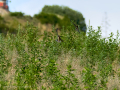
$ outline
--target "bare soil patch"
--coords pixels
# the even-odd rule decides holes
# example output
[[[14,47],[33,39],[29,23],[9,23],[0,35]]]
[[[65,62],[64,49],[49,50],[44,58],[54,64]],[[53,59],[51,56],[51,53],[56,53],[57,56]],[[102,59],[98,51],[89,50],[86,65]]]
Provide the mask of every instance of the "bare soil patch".
[[[0,15],[2,16],[10,14],[8,13],[10,12],[2,8],[0,8]]]

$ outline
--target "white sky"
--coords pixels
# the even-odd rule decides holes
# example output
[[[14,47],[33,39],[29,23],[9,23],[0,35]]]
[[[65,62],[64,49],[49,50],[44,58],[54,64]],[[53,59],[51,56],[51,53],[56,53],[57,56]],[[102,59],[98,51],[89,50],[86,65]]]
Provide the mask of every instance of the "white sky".
[[[90,21],[90,25],[92,25],[94,29],[97,29],[98,26],[102,26],[102,34],[103,32],[102,36],[105,37],[110,36],[108,35],[112,32],[116,35],[117,30],[120,31],[120,25],[119,27],[120,21],[120,0],[11,0],[11,2],[9,2],[9,10],[12,12],[16,11],[20,11],[26,14],[26,15],[30,15],[33,16],[35,14],[39,13],[42,9],[44,6],[45,5],[62,5],[67,6],[82,13],[85,19],[87,26],[89,23],[89,19]],[[105,21],[105,17],[107,17],[107,23],[111,26],[109,26],[106,24],[105,26],[109,27],[106,29],[102,25],[102,21]],[[106,16],[105,14],[106,11]],[[103,24],[105,24],[104,22]]]

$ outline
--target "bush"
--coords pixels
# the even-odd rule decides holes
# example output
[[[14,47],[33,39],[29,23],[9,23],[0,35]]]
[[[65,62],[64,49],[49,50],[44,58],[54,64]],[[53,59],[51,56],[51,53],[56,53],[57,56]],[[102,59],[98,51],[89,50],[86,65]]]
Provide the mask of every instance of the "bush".
[[[5,34],[9,31],[11,33],[16,33],[16,29],[7,27],[5,24],[0,24],[0,33],[4,33]]]
[[[41,13],[34,15],[34,17],[40,20],[42,24],[48,24],[48,23],[56,25],[58,22],[59,24],[60,19],[56,16],[57,15],[44,13]]]
[[[29,15],[25,15],[25,18],[28,19],[33,19],[33,17]]]
[[[25,16],[24,15],[24,13],[20,12],[10,12],[10,16],[21,17]]]
[[[0,33],[2,33],[6,34],[8,30],[10,33],[16,33],[16,30],[14,28],[10,28],[7,26],[6,26],[4,18],[3,19],[0,15]]]
[[[59,24],[60,27],[64,26],[65,27],[70,26],[71,23],[69,18],[67,17],[69,16],[64,16],[64,17],[59,23]]]
[[[51,13],[60,15],[65,16],[67,16],[70,20],[74,20],[76,24],[80,25],[80,29],[85,32],[86,32],[86,28],[85,19],[82,14],[82,13],[79,12],[71,9],[71,8],[65,6],[61,6],[55,5],[51,6],[45,5],[42,10],[42,12],[47,13]]]

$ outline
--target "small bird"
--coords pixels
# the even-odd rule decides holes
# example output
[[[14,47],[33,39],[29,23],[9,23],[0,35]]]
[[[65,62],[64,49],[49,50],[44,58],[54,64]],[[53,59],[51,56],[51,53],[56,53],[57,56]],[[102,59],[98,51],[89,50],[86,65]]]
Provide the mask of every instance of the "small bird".
[[[63,42],[63,41],[59,35],[58,34],[58,27],[56,30],[58,39],[55,41],[59,42]]]
[[[78,31],[80,33],[78,25],[73,24],[75,27],[76,31]]]

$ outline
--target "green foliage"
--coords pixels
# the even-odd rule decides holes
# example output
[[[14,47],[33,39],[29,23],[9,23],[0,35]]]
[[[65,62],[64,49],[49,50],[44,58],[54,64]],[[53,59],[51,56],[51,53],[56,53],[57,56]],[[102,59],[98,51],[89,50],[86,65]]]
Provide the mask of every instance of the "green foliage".
[[[0,21],[3,21],[4,19],[4,18],[0,16]]]
[[[18,53],[21,56],[18,59],[18,66],[20,67],[16,67],[17,71],[15,72],[18,72],[18,76],[17,74],[16,77],[17,85],[23,87],[24,89],[27,84],[27,89],[33,88],[37,88],[36,86],[36,82],[39,83],[41,79],[41,76],[40,75],[42,67],[41,64],[42,63],[44,62],[39,58],[43,57],[42,58],[44,57],[40,56],[40,51],[38,50],[39,46],[39,42],[35,39],[37,39],[36,33],[37,34],[38,31],[37,28],[32,25],[30,25],[27,23],[26,27],[25,25],[26,31],[21,31],[20,25],[19,28],[18,33],[15,41],[14,44],[17,49]],[[28,41],[26,43],[28,46],[28,52],[30,53],[29,55],[25,49],[25,44],[22,43],[22,40]],[[22,79],[23,81],[20,80]],[[37,57],[37,61],[36,59]],[[39,63],[40,61],[41,63]],[[25,82],[27,83],[24,83]]]
[[[57,15],[44,13],[41,13],[34,15],[34,17],[40,20],[42,24],[48,24],[49,23],[55,25],[58,23],[59,23],[60,19],[56,16]]]
[[[70,20],[74,20],[76,24],[80,25],[80,29],[85,32],[86,32],[86,28],[85,19],[81,13],[77,11],[73,10],[68,7],[64,6],[60,6],[56,5],[51,6],[45,5],[42,10],[42,12],[47,13],[51,13],[60,15],[65,16],[67,16]]]
[[[54,25],[58,24],[60,28],[61,26],[61,29],[64,25],[66,27],[70,25],[71,23],[70,22],[70,18],[69,20],[68,16],[64,16],[64,18],[63,19],[59,19],[55,14],[51,14],[40,12],[42,13],[36,14],[33,16],[38,19],[38,21],[39,19],[41,23],[44,24],[50,24]]]
[[[95,89],[96,85],[97,87],[96,81],[97,79],[95,75],[93,75],[93,70],[89,67],[90,68],[85,67],[85,70],[82,71],[83,75],[83,81],[86,86],[85,85],[85,89],[91,90]]]
[[[2,33],[3,29],[7,28],[6,27],[4,23],[4,18],[0,16],[0,33]]]
[[[61,20],[60,21],[58,24],[60,27],[64,27],[62,26],[66,27],[70,25],[71,23],[69,18],[67,17],[69,16],[63,16],[65,17]]]
[[[16,30],[13,28],[9,28],[9,27],[5,25],[5,21],[3,17],[0,16],[0,33],[4,33],[5,34],[9,31],[11,33],[16,33]]]
[[[73,67],[71,65],[67,65],[67,71],[68,69],[67,74],[69,75],[65,76],[64,75],[65,82],[66,80],[65,85],[67,85],[67,89],[68,88],[72,89],[70,90],[75,89],[80,89],[79,85],[79,81],[78,80],[72,72],[75,70],[71,68]]]
[[[7,84],[6,80],[4,79],[6,79],[5,76],[7,74],[8,74],[9,67],[11,67],[11,65],[10,60],[6,58],[6,52],[5,47],[6,49],[5,41],[2,39],[4,39],[2,34],[0,34],[0,63],[1,61],[0,66],[0,88],[1,90],[5,89],[5,87]]]
[[[46,32],[42,35],[38,35],[38,28],[33,26],[33,25],[27,23],[24,28],[23,30],[20,25],[17,29],[17,34],[15,35],[8,33],[5,38],[1,33],[0,36],[0,63],[1,61],[0,67],[1,71],[0,72],[0,85],[0,89],[2,90],[3,86],[7,85],[10,86],[11,84],[11,79],[6,80],[5,76],[7,76],[8,72],[11,73],[9,70],[11,68],[15,69],[14,80],[13,84],[12,85],[12,86],[16,85],[17,89],[32,89],[39,90],[37,89],[44,90],[48,89],[53,90],[84,90],[82,89],[91,90],[95,89],[98,90],[105,90],[107,89],[108,77],[114,75],[113,73],[112,75],[113,67],[112,65],[115,60],[117,60],[119,64],[120,56],[118,52],[118,43],[119,45],[118,39],[113,39],[113,35],[111,32],[110,38],[106,39],[101,38],[101,31],[99,27],[97,31],[96,31],[91,28],[93,27],[88,27],[89,31],[87,36],[84,35],[84,31],[83,33],[77,33],[77,32],[72,29],[74,29],[72,25],[67,27],[69,28],[65,30],[62,27],[61,31],[61,38],[62,38],[64,42],[59,43],[55,41],[57,37],[54,35],[56,34],[54,31],[51,33]],[[62,74],[58,67],[61,61],[58,61],[61,56],[62,58],[65,53],[69,53],[72,58],[72,60],[68,60],[69,62],[66,67],[65,74]],[[80,65],[80,66],[77,70],[81,69],[76,74],[76,70],[73,68]],[[75,57],[80,57],[79,61],[74,61]],[[43,35],[43,40],[39,42],[39,37],[40,39]],[[113,88],[116,89],[117,85]],[[74,64],[72,63],[76,63],[76,65]],[[40,88],[37,87],[39,86]]]
[[[6,26],[4,22],[5,22],[3,18],[0,18],[0,33],[4,33],[5,34],[9,31],[11,33],[16,33],[16,29],[12,28],[10,28],[7,26]]]
[[[29,15],[25,15],[24,18],[29,21],[33,19],[33,17]]]
[[[10,12],[10,16],[14,16],[18,18],[25,16],[24,15],[24,13],[20,12]]]

